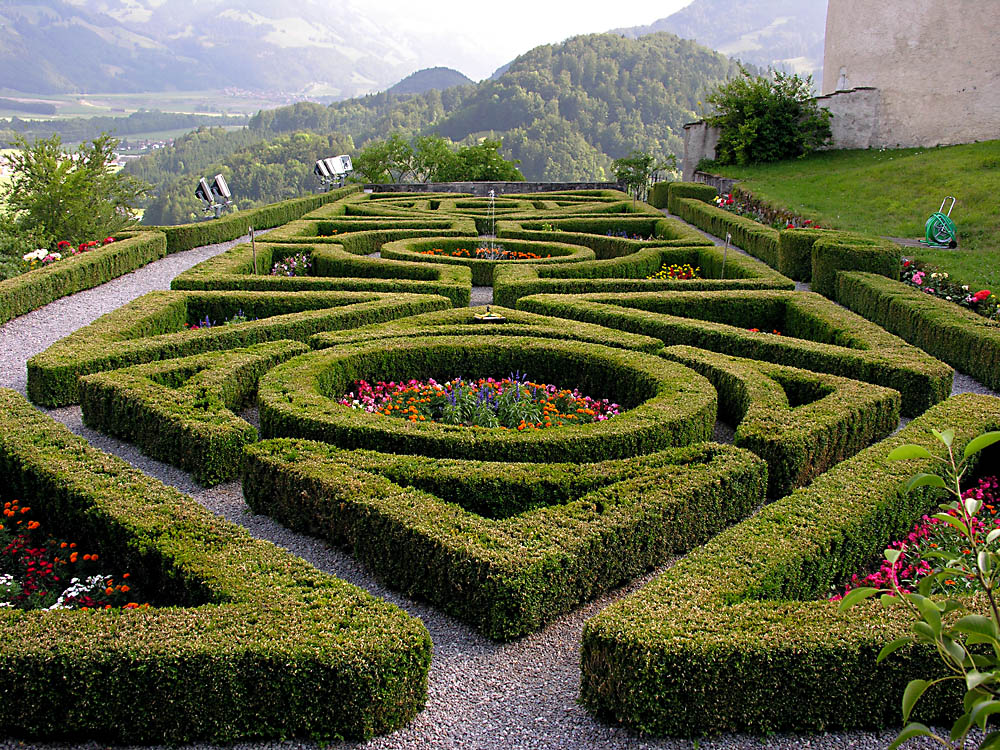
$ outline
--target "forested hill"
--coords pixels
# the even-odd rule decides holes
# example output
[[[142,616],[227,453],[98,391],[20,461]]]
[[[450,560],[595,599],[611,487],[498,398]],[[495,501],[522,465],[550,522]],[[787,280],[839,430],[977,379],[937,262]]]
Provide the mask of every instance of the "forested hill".
[[[156,186],[148,221],[183,221],[183,207],[196,203],[187,194],[194,188],[189,177],[232,163],[242,163],[250,173],[250,157],[270,159],[272,152],[290,154],[298,142],[302,150],[284,179],[269,168],[267,180],[250,175],[229,181],[236,196],[243,201],[260,202],[278,199],[294,189],[308,189],[312,184],[305,167],[318,142],[288,141],[289,134],[310,132],[344,144],[346,153],[396,132],[408,137],[435,132],[457,142],[471,142],[485,135],[503,140],[503,156],[521,160],[520,169],[528,180],[601,180],[609,177],[611,161],[636,149],[662,156],[680,151],[682,124],[696,118],[709,92],[719,83],[737,73],[737,64],[718,53],[665,32],[632,39],[610,34],[578,36],[560,44],[540,46],[514,60],[503,76],[477,84],[402,96],[386,92],[327,105],[304,103],[258,113],[243,132],[206,131],[128,167]],[[269,152],[264,143],[282,135],[281,147]],[[178,158],[185,148],[189,156]]]
[[[340,102],[326,107],[296,106],[263,112],[251,120],[250,128],[275,133],[304,128],[349,133],[358,145],[397,131],[407,135],[435,132],[457,141],[491,132],[503,140],[505,157],[522,159],[521,170],[528,179],[598,179],[598,169],[609,167],[610,161],[636,148],[662,155],[681,149],[681,125],[695,118],[701,103],[717,84],[736,73],[736,64],[718,53],[667,33],[658,33],[635,39],[609,34],[581,35],[557,45],[540,46],[514,60],[503,76],[477,84],[403,97],[385,93]]]

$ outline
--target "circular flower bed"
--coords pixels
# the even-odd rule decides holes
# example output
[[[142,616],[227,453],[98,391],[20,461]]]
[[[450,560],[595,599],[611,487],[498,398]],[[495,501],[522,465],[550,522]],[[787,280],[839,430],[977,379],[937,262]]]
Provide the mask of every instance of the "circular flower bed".
[[[494,270],[500,264],[550,264],[593,260],[597,257],[591,248],[562,243],[503,239],[492,248],[473,238],[436,237],[432,238],[411,238],[383,244],[380,255],[384,259],[464,265],[471,269],[473,286],[492,286]]]
[[[302,355],[268,372],[259,385],[261,432],[263,437],[297,437],[328,442],[347,448],[365,448],[384,452],[499,461],[589,461],[628,457],[711,439],[716,413],[716,392],[706,379],[684,366],[653,355],[582,343],[510,336],[439,336],[393,339],[336,347]],[[537,384],[552,384],[556,390],[540,395],[541,413],[535,418],[534,404],[511,405],[518,420],[508,429],[470,429],[479,399],[499,399],[494,386],[486,386],[492,374],[519,370],[533,373]],[[441,384],[463,373],[462,384],[476,383],[476,393],[461,396],[471,409],[463,415],[456,395],[454,423],[434,420],[429,401],[417,404],[417,390],[432,379]],[[414,391],[394,403],[407,413],[404,419],[389,418],[376,407],[386,404],[371,394],[370,411],[354,385],[359,381],[391,383],[389,395],[412,387]],[[574,408],[591,409],[594,414],[567,411],[574,389],[593,398]],[[349,391],[359,403],[357,410],[341,405]],[[569,413],[590,419],[562,419],[563,427],[549,430]],[[500,427],[500,417],[494,423],[483,410],[479,420]],[[506,396],[513,402],[515,389]]]
[[[441,384],[434,380],[401,382],[379,382],[373,386],[363,380],[355,382],[352,391],[338,401],[342,405],[372,413],[420,422],[431,421],[460,426],[525,430],[585,424],[603,421],[620,413],[620,406],[607,399],[598,400],[580,394],[578,390],[560,389],[553,385],[533,383],[519,374],[503,379],[483,378],[476,380],[454,379]]]

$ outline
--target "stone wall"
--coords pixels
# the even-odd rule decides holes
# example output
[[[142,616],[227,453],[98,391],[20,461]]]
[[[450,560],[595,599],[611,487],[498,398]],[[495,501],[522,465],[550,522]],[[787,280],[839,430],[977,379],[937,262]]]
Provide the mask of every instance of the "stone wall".
[[[378,192],[449,193],[469,193],[476,196],[488,196],[490,190],[494,190],[496,195],[580,190],[623,190],[623,186],[613,182],[452,182],[446,183],[371,184],[365,185],[365,190]]]
[[[816,99],[818,106],[829,110],[833,116],[831,120],[832,142],[830,149],[858,149],[877,148],[882,146],[879,133],[880,107],[881,96],[879,90],[871,87],[861,87],[822,96]]]
[[[719,140],[720,129],[709,126],[704,120],[684,125],[683,141],[684,145],[684,154],[682,162],[682,179],[687,182],[693,181],[697,165],[702,159],[715,159],[715,150]]]
[[[952,3],[939,0],[829,0],[826,34],[823,92],[870,87],[877,89],[880,96],[871,143],[873,147],[931,146],[994,139],[1000,136],[1000,5],[996,0],[961,0]],[[855,135],[862,140],[867,139],[861,129]],[[853,111],[856,102],[847,107]]]

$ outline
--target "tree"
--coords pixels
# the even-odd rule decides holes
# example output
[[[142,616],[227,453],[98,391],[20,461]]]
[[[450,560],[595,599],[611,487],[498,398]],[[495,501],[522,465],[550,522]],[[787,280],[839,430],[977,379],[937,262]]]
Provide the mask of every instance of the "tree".
[[[815,150],[829,142],[831,135],[829,111],[818,107],[811,93],[812,79],[774,71],[762,76],[754,76],[742,67],[739,76],[719,86],[707,99],[715,107],[717,112],[706,119],[709,124],[722,130],[716,150],[716,161],[722,164],[746,164],[776,161],[798,157]]]
[[[502,145],[500,140],[485,139],[475,146],[467,146],[459,149],[454,164],[443,170],[438,177],[441,181],[524,181],[524,176],[517,168],[518,160],[511,161],[505,160],[499,151]]]
[[[5,202],[8,218],[18,230],[32,232],[48,245],[65,239],[75,244],[112,235],[132,226],[136,220],[136,203],[146,194],[147,186],[133,177],[112,171],[111,166],[118,140],[105,133],[92,141],[81,144],[74,153],[65,150],[58,135],[29,143],[19,136],[15,140],[18,151],[7,158],[11,169],[11,181],[0,193],[0,201]]]
[[[431,135],[417,137],[414,142],[414,151],[413,168],[414,178],[420,182],[427,182],[440,181],[439,175],[454,168],[456,157],[451,141],[440,136]]]
[[[408,142],[398,133],[393,133],[388,139],[369,143],[358,155],[354,162],[355,171],[372,183],[402,182],[404,176],[412,175],[414,164],[414,153]]]
[[[665,160],[659,161],[652,155],[634,149],[629,156],[613,160],[612,167],[617,181],[625,185],[627,192],[632,195],[634,200],[645,201],[649,188],[655,180],[659,172],[673,170],[676,166],[676,157],[672,154]]]

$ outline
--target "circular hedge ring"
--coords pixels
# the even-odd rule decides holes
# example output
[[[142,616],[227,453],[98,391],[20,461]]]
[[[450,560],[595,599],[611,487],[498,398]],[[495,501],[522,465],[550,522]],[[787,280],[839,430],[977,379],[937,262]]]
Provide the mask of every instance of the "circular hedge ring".
[[[583,343],[516,337],[458,336],[389,339],[327,349],[296,357],[266,374],[259,384],[261,434],[265,437],[298,437],[328,442],[342,447],[438,457],[521,462],[595,461],[629,457],[712,439],[717,407],[716,392],[708,380],[685,366],[647,354]],[[476,428],[430,422],[413,423],[392,417],[352,409],[335,402],[359,380],[376,381],[503,377],[518,370],[534,380],[565,388],[577,388],[595,398],[610,398],[627,410],[603,422],[527,431]]]
[[[508,240],[496,241],[495,245],[511,252],[543,256],[539,258],[509,259],[496,259],[469,257],[457,257],[450,255],[435,255],[426,253],[437,248],[449,254],[463,248],[474,256],[477,248],[486,245],[485,241],[477,238],[438,237],[405,239],[384,244],[381,249],[381,257],[387,259],[469,266],[472,271],[472,282],[474,286],[492,286],[494,271],[498,265],[551,264],[595,260],[596,254],[589,248],[565,243],[518,240]]]

